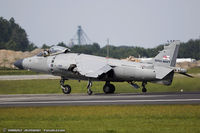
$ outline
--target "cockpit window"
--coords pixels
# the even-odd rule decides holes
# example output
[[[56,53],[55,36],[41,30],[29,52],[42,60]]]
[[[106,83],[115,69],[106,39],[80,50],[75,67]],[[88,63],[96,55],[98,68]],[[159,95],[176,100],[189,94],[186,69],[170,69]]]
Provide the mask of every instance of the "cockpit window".
[[[51,49],[45,50],[43,51],[38,54],[37,55],[37,56],[42,57],[42,56],[45,57],[50,55],[54,55],[64,53],[70,52],[70,49],[64,47],[58,46],[54,46],[50,48]]]
[[[50,54],[55,53],[57,53],[60,52],[58,53],[63,52],[63,54],[66,50],[66,52],[71,51],[69,49],[64,47],[58,46],[54,46],[49,49]]]
[[[39,57],[43,57],[41,56],[45,57],[50,55],[49,52],[49,50],[45,50],[36,55]]]

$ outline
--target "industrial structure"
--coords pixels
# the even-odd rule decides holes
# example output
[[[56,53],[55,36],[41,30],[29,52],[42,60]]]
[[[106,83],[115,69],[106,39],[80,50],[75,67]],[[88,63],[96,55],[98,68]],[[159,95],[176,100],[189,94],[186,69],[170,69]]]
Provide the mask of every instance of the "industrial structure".
[[[72,47],[74,45],[82,45],[91,44],[92,42],[84,31],[80,25],[79,24],[76,34],[72,37],[74,38],[70,39],[70,41],[68,45],[70,47]]]

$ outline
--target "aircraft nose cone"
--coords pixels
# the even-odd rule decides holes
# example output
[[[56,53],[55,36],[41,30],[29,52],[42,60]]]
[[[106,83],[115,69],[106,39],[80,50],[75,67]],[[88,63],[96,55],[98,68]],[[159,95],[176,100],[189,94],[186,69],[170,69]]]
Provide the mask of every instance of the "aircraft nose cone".
[[[22,69],[23,69],[23,63],[22,65],[23,59],[19,59],[21,60],[17,60],[14,64],[17,68]]]

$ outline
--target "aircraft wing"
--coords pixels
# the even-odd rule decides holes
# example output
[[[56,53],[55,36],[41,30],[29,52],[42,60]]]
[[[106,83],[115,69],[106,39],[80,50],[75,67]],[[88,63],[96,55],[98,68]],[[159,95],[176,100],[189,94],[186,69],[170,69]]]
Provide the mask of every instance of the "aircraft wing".
[[[96,56],[92,56],[83,54],[79,54],[81,55],[77,56],[76,61],[77,70],[80,74],[85,76],[87,77],[96,78],[103,74],[104,73],[106,73],[112,69],[113,68],[109,65],[107,63],[106,59],[103,59],[101,56],[100,58]]]

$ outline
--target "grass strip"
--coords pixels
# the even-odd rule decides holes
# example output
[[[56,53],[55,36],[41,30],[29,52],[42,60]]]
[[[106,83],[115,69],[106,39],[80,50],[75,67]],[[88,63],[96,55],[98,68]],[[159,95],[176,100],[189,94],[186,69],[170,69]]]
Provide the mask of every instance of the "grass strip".
[[[47,79],[43,79],[45,80],[16,80],[8,81],[10,80],[0,81],[0,94],[45,94],[49,93],[51,94],[58,93],[62,93],[62,91],[60,87],[59,80]],[[148,90],[148,92],[177,92],[184,91],[182,92],[200,91],[200,78],[177,77],[175,77],[173,81],[172,85],[168,86],[160,85],[158,84],[148,83],[146,87]],[[115,82],[117,83],[112,83],[115,85],[116,89],[116,93],[127,93],[132,92],[137,93],[141,93],[141,89],[134,89],[131,85],[126,82]],[[87,85],[87,81],[83,81],[79,82],[75,80],[69,80],[65,83],[68,84],[72,87],[72,93],[86,93],[87,91],[86,87]],[[93,82],[93,84],[92,89],[94,93],[103,93],[103,89],[102,89],[105,83],[106,82]],[[138,83],[139,86],[142,83]]]
[[[120,105],[118,106],[76,106],[38,107],[22,107],[4,108],[0,108],[0,130],[2,131],[3,128],[23,128],[56,129],[66,129],[67,133],[134,133],[147,133],[145,132],[155,133],[159,132],[166,133],[200,133],[200,105]]]

